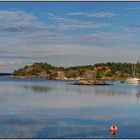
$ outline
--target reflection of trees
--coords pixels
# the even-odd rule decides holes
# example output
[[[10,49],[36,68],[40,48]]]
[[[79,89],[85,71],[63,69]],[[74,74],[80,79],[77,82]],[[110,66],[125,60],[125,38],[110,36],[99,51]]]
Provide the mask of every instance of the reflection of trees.
[[[130,90],[130,91],[133,95],[134,98],[135,96],[138,100],[140,97],[140,92],[138,87],[136,87]]]
[[[112,87],[108,88],[104,87],[106,88],[101,87],[103,88],[95,88],[94,90],[96,94],[96,95],[100,95],[103,96],[101,95],[115,96],[129,96],[133,95],[137,97],[138,98],[140,98],[140,92],[138,88],[137,87],[133,88],[135,87],[123,87],[117,88],[119,87],[115,88],[110,88]]]
[[[51,90],[51,88],[47,86],[35,85],[21,85],[21,87],[22,87],[26,90],[31,90],[36,93],[45,93]]]
[[[139,100],[140,97],[140,92],[136,94],[136,96]]]

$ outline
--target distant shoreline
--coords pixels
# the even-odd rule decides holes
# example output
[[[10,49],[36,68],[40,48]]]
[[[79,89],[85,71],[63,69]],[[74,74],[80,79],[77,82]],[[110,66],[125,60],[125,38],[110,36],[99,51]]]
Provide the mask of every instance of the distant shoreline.
[[[0,76],[11,76],[13,74],[11,73],[0,73]]]

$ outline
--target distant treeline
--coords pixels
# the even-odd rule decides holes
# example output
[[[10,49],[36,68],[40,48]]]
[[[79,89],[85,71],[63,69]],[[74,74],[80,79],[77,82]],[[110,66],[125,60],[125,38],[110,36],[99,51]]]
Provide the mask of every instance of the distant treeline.
[[[27,76],[25,77],[31,76],[35,76],[44,77],[50,79],[55,79],[74,78],[78,78],[76,77],[83,78],[91,77],[98,78],[102,78],[106,79],[110,78],[112,79],[121,78],[127,78],[131,76],[132,76],[132,68],[134,65],[134,70],[137,77],[140,77],[140,63],[138,60],[136,64],[128,63],[120,63],[111,62],[103,63],[99,63],[92,65],[74,66],[66,68],[61,66],[62,67],[59,67],[53,66],[47,63],[35,63],[31,65],[28,65],[24,67],[14,71],[12,75],[15,76]]]
[[[11,75],[11,73],[0,73],[0,76],[7,76]]]

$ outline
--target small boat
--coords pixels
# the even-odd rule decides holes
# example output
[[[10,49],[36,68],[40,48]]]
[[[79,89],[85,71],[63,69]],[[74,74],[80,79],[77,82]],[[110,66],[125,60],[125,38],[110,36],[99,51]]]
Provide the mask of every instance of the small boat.
[[[125,81],[129,84],[139,84],[140,83],[140,79],[138,78],[129,78]]]
[[[140,79],[135,77],[134,65],[133,67],[132,65],[132,78],[129,78],[125,81],[129,84],[139,84],[140,83]]]

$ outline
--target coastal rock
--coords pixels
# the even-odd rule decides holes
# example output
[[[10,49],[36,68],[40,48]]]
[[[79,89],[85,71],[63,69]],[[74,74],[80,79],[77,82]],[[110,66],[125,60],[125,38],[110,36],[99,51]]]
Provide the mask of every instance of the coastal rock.
[[[99,80],[101,81],[97,80],[99,81],[87,80],[81,80],[76,82],[75,81],[74,85],[114,85],[112,83],[108,83],[104,81]]]

